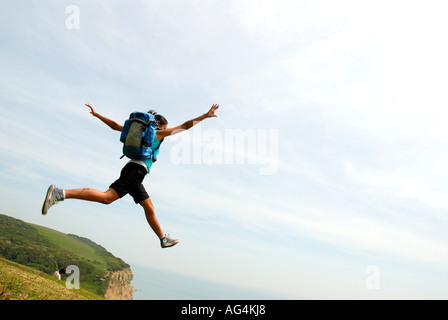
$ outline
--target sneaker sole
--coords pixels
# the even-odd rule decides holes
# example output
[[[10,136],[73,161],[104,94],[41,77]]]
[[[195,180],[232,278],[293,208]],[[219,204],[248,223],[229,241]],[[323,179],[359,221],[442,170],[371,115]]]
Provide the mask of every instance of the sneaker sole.
[[[161,248],[169,248],[174,246],[180,242],[180,240],[177,240],[177,241],[171,244],[161,246],[163,247]]]
[[[49,207],[48,206],[50,200],[51,194],[56,186],[52,185],[48,188],[46,196],[42,209],[42,215],[46,215],[48,211]]]

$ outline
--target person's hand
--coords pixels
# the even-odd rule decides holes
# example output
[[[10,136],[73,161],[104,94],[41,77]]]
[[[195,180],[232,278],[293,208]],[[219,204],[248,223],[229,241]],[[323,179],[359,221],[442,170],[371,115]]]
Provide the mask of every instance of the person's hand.
[[[209,118],[213,117],[217,117],[217,115],[215,115],[215,111],[219,108],[219,105],[215,104],[213,104],[211,108],[206,114],[207,117]]]
[[[91,109],[91,112],[90,113],[94,116],[96,117],[98,115],[93,108],[88,102],[87,104],[84,104]]]

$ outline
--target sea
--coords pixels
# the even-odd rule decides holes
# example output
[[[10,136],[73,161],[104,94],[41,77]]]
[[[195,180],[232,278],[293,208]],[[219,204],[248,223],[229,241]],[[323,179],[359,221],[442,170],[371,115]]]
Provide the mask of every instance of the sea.
[[[131,284],[135,291],[133,295],[134,300],[270,300],[281,299],[270,293],[221,283],[179,274],[160,270],[146,266],[136,265],[130,265],[134,276]]]

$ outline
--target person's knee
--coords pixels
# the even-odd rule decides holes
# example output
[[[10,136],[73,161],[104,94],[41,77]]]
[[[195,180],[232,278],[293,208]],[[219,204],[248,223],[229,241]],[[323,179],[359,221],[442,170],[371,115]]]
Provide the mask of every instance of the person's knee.
[[[152,203],[148,196],[148,198],[138,203],[144,208],[145,214],[150,215],[155,215],[154,207]]]
[[[112,203],[118,199],[119,197],[117,193],[110,190],[112,189],[109,189],[109,190],[105,192],[103,197],[102,198],[100,202],[103,204],[108,205]]]
[[[108,205],[113,203],[116,199],[111,198],[113,197],[106,197],[108,196],[104,197],[101,201],[102,204]]]

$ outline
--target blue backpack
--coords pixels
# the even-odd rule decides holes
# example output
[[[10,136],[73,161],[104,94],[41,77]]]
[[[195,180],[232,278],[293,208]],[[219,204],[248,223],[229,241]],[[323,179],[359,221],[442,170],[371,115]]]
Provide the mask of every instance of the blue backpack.
[[[124,144],[123,149],[123,154],[122,158],[126,156],[131,159],[136,160],[145,160],[152,159],[155,163],[156,159],[155,151],[151,147],[156,135],[157,125],[157,121],[154,115],[142,112],[133,112],[125,122],[121,133],[120,140]]]

